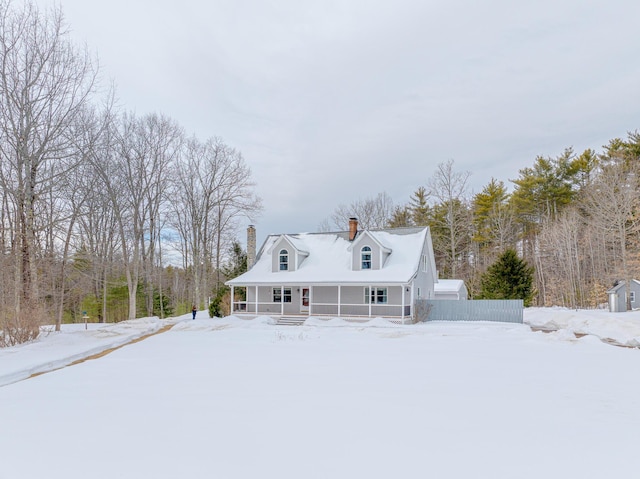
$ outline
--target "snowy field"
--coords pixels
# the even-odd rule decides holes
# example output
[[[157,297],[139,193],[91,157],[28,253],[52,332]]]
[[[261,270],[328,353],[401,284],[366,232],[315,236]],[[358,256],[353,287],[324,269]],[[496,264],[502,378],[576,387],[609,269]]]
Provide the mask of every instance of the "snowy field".
[[[526,309],[524,325],[484,323],[431,323],[399,327],[379,318],[362,324],[312,318],[302,327],[274,326],[268,317],[211,319],[202,311],[194,322],[185,316],[168,322],[150,318],[116,324],[67,327],[60,333],[49,333],[33,343],[0,350],[0,479],[43,478],[400,478],[598,478],[639,476],[640,384],[640,349],[613,346],[603,341],[636,346],[640,343],[640,312],[615,314],[561,309]],[[172,329],[124,346],[100,358],[65,367],[69,363],[173,325]],[[551,334],[531,329],[560,329]],[[54,371],[27,379],[33,372]]]

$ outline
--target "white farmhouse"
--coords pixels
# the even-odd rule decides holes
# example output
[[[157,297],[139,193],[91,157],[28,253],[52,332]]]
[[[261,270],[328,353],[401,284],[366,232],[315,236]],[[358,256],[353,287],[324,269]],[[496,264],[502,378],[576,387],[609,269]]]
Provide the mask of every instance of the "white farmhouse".
[[[232,289],[232,299],[236,288],[246,288],[246,301],[233,301],[232,311],[259,314],[292,315],[319,315],[369,317],[376,316],[408,318],[413,314],[412,308],[416,299],[433,299],[437,275],[429,227],[358,231],[358,219],[351,218],[348,232],[269,235],[256,256],[248,250],[249,262],[255,262],[247,272],[226,282]],[[251,236],[255,237],[255,230],[249,227],[248,249],[251,250]]]

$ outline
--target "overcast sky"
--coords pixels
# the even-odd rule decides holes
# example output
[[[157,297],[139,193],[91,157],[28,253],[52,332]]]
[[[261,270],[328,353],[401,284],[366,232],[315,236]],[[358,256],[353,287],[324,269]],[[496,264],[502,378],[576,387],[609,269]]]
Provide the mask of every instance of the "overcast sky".
[[[256,223],[259,242],[269,233],[315,231],[337,206],[386,192],[399,204],[407,202],[411,193],[431,176],[437,164],[452,159],[457,170],[471,172],[470,188],[476,193],[494,177],[510,185],[520,169],[532,165],[537,155],[557,156],[567,147],[600,149],[609,140],[640,128],[640,3],[636,0],[437,1],[431,0],[319,0],[112,1],[60,0],[73,35],[98,55],[105,83],[114,80],[121,106],[138,113],[163,112],[202,140],[214,135],[241,151],[253,173],[265,210]]]

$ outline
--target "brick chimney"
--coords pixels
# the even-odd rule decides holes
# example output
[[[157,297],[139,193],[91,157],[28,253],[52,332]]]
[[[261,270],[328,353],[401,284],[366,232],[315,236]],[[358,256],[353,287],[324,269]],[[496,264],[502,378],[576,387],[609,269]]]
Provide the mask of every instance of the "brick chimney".
[[[349,218],[349,241],[353,241],[355,238],[357,234],[358,230],[358,222],[357,218],[353,217]]]
[[[251,269],[254,264],[256,260],[256,230],[254,225],[249,225],[247,229],[247,270]]]

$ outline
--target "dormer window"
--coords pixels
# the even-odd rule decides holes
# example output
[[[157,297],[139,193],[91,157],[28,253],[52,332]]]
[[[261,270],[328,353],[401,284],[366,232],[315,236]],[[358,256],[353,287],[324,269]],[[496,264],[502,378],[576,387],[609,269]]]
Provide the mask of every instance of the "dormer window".
[[[287,271],[289,268],[289,260],[288,262],[289,256],[288,251],[285,249],[281,249],[279,255],[279,270],[282,271]]]
[[[372,265],[371,256],[371,248],[368,246],[364,246],[361,250],[361,269],[365,270],[366,269],[371,269]]]

